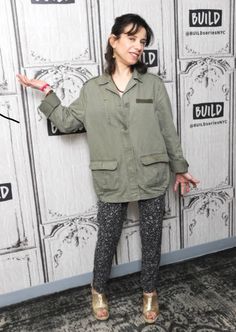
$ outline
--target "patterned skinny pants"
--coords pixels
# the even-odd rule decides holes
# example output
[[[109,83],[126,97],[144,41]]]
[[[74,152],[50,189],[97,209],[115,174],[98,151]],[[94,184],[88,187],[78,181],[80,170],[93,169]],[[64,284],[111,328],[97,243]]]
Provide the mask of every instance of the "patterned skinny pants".
[[[142,248],[142,261],[141,282],[141,286],[144,292],[153,292],[157,287],[161,250],[162,226],[165,203],[165,196],[164,194],[156,198],[138,201],[140,226],[140,232]],[[123,223],[126,218],[128,203],[109,203],[98,201],[98,213],[97,218],[99,227],[94,259],[93,286],[98,293],[106,293],[107,283],[109,278],[112,265],[113,258],[122,230]]]

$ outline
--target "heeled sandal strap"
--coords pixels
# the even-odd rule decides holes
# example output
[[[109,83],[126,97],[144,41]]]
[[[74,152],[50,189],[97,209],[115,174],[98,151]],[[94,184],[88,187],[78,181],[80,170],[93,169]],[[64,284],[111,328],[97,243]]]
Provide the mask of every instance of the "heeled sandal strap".
[[[156,320],[159,314],[159,307],[157,299],[157,294],[151,295],[149,295],[143,294],[143,313],[145,321],[149,323],[154,323]],[[155,318],[153,319],[148,318],[147,315],[150,312],[154,312],[155,314]]]
[[[157,295],[156,294],[151,296],[149,295],[144,294],[143,297],[144,304],[143,309],[144,312],[153,311],[154,311],[154,312],[159,310],[157,299]]]
[[[106,320],[109,318],[109,314],[107,298],[106,298],[105,294],[101,294],[93,292],[92,293],[92,306],[94,315],[97,320],[102,320],[100,321]],[[100,310],[106,310],[107,313],[104,317],[103,315],[101,316],[98,314]]]
[[[92,296],[93,300],[92,301],[93,309],[96,311],[100,309],[104,309],[108,310],[108,304],[107,299],[105,295],[106,294],[93,293]]]

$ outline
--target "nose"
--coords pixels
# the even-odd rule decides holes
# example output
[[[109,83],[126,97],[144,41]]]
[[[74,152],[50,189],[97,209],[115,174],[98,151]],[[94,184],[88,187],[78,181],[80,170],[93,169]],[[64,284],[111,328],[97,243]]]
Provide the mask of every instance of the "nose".
[[[143,45],[140,40],[136,40],[135,45],[135,49],[139,51],[141,51],[143,47]]]

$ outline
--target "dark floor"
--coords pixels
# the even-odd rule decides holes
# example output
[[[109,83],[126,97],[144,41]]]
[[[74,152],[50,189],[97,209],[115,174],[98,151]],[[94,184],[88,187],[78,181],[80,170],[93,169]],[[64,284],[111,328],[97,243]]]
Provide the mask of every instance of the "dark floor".
[[[8,307],[0,310],[0,331],[17,332],[94,332],[178,332],[188,331],[201,332],[231,332],[236,331],[236,248],[184,262],[162,267],[160,271],[160,287],[159,291],[160,315],[155,325],[144,324],[141,313],[141,291],[139,283],[139,273],[111,280],[110,285],[110,319],[106,322],[97,322],[91,314],[90,303],[90,288],[87,286],[73,289]]]

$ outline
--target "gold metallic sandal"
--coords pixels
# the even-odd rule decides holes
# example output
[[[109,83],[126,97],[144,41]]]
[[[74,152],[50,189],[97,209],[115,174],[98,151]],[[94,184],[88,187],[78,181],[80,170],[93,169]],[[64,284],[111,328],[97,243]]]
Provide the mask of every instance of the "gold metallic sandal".
[[[96,319],[101,321],[106,320],[109,318],[108,304],[107,299],[105,294],[102,294],[98,293],[92,289],[92,305],[93,313]],[[99,316],[98,313],[101,309],[105,309],[107,311],[107,315],[103,316]]]
[[[155,322],[157,320],[159,313],[159,308],[157,298],[157,294],[155,293],[152,295],[143,294],[143,314],[145,322],[150,323],[150,324]],[[155,313],[155,317],[154,319],[148,318],[148,315],[146,315],[150,312],[154,312]]]

